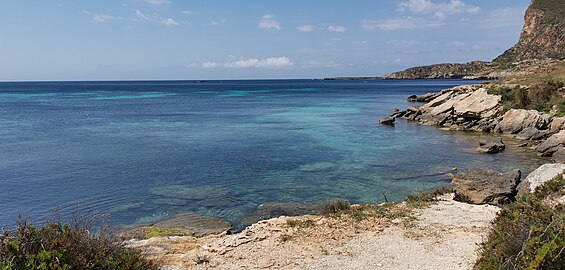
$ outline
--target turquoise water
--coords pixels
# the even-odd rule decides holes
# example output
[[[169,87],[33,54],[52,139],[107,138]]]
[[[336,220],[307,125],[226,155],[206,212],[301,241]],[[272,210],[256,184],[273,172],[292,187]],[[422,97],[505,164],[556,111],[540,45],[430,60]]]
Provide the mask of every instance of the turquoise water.
[[[399,120],[394,127],[377,125],[378,119],[387,115],[393,107],[404,108],[411,105],[404,100],[410,95],[434,91],[468,82],[452,80],[392,81],[342,81],[287,80],[283,81],[213,81],[201,83],[182,81],[148,82],[88,82],[0,83],[0,182],[3,198],[0,202],[0,225],[10,225],[20,215],[36,220],[46,218],[56,206],[64,216],[78,208],[83,214],[98,212],[108,213],[116,224],[150,224],[184,210],[227,219],[238,229],[256,220],[258,207],[267,203],[322,203],[335,198],[344,198],[356,203],[382,202],[384,192],[389,200],[400,200],[409,194],[435,187],[449,181],[443,174],[456,167],[460,170],[475,167],[485,167],[503,170],[518,168],[527,173],[546,161],[508,141],[509,149],[500,155],[479,155],[473,149],[485,134],[452,132]]]

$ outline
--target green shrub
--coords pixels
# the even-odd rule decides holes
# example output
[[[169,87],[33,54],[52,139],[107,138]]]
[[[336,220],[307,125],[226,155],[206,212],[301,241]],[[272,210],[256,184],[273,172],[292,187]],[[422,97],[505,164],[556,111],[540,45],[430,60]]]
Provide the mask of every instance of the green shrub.
[[[565,206],[561,204],[553,209],[544,203],[543,199],[552,194],[560,191],[565,185],[565,180],[561,177],[557,177],[537,189],[535,193],[520,197],[516,203],[504,206],[493,222],[493,227],[486,241],[481,244],[480,257],[476,264],[474,269],[562,269],[565,264]]]
[[[111,234],[108,226],[101,226],[97,231],[93,230],[93,222],[83,219],[73,219],[72,224],[64,224],[59,221],[49,220],[39,227],[31,224],[28,220],[20,219],[15,230],[5,229],[0,236],[0,269],[4,270],[13,269],[112,269],[152,269],[156,267],[145,261],[139,252],[127,248]]]

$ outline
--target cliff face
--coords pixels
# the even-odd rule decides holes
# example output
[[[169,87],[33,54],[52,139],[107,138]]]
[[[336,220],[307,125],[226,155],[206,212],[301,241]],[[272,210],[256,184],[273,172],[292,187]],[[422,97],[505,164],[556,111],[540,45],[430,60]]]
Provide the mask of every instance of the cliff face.
[[[519,41],[516,45],[494,60],[494,62],[502,65],[509,64],[526,60],[561,59],[565,59],[565,3],[561,0],[533,0],[525,15],[525,23]]]
[[[440,64],[410,68],[403,71],[392,73],[384,76],[385,79],[429,79],[452,78],[463,78],[467,76],[475,76],[480,73],[482,73],[486,70],[490,69],[492,65],[488,62],[476,61],[465,63],[466,64]]]

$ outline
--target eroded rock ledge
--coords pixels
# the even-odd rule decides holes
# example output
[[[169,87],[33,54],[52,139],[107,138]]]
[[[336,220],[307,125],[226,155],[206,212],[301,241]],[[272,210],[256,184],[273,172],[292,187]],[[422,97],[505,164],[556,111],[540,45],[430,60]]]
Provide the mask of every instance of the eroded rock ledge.
[[[504,112],[501,96],[491,94],[481,85],[467,85],[448,89],[435,93],[429,93],[418,97],[414,96],[409,97],[408,101],[425,102],[422,106],[410,106],[406,110],[393,113],[391,117],[401,117],[405,119],[427,125],[434,125],[453,130],[462,130],[497,133],[510,134],[517,138],[525,141],[524,146],[529,146],[535,149],[540,156],[550,157],[557,162],[565,162],[565,118],[556,116],[554,112],[548,114],[533,110],[513,109]]]

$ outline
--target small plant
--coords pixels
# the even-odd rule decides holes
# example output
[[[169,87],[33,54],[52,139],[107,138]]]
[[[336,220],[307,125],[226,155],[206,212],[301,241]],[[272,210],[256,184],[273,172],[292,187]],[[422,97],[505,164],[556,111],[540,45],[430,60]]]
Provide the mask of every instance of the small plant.
[[[565,185],[565,181],[562,177],[558,177],[537,188],[536,192],[520,197],[516,203],[504,206],[493,222],[493,228],[488,237],[481,245],[480,257],[476,264],[474,269],[562,269],[565,264],[565,206],[560,204],[554,210],[542,201],[550,195],[557,193],[562,196],[562,190]]]
[[[288,226],[292,228],[296,228],[303,229],[312,227],[316,226],[316,223],[312,220],[306,220],[294,219],[290,219],[288,220],[287,221],[287,226]]]
[[[291,235],[287,234],[284,234],[280,235],[278,239],[279,239],[279,242],[284,243],[289,241],[294,237]]]

